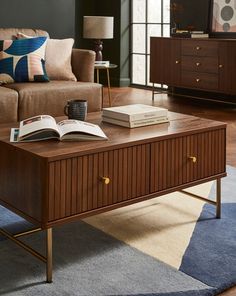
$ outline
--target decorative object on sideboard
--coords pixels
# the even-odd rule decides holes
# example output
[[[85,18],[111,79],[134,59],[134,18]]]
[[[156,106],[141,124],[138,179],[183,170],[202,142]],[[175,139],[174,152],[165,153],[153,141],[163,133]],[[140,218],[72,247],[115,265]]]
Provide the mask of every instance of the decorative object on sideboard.
[[[176,33],[177,30],[181,28],[179,28],[180,21],[182,17],[183,9],[184,9],[182,4],[174,2],[173,1],[170,5],[170,13],[172,21],[171,31],[171,35],[172,34]]]
[[[236,35],[236,1],[234,0],[229,1],[221,0],[212,0],[211,13],[211,31],[214,35],[215,33],[228,37],[235,37]]]
[[[113,37],[114,17],[108,16],[84,16],[83,21],[83,37],[87,39],[94,39],[94,49],[96,53],[96,61],[102,61],[103,59],[102,55],[103,45],[103,39],[113,39]]]

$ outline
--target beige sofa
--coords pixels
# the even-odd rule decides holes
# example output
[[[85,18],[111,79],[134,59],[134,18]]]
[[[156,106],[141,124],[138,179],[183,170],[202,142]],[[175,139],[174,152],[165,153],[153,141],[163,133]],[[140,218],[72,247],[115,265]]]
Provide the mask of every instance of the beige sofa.
[[[39,114],[48,114],[54,116],[59,116],[63,115],[64,107],[68,99],[86,99],[88,102],[88,112],[98,111],[101,109],[102,95],[102,87],[100,84],[94,83],[94,67],[95,53],[89,50],[73,49],[72,56],[72,69],[78,81],[77,82],[69,81],[51,81],[48,83],[40,83],[32,82],[8,84],[0,87],[0,123],[18,121]],[[0,28],[0,40],[13,39],[19,31],[30,36],[48,36],[47,32],[41,30],[23,29],[9,28],[11,29],[4,29]]]

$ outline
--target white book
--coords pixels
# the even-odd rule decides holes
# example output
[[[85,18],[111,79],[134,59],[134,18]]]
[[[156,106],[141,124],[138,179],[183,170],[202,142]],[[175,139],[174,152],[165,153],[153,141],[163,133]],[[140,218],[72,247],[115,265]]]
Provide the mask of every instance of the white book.
[[[207,34],[203,34],[197,33],[198,34],[194,33],[196,34],[191,34],[191,38],[209,38],[209,34],[205,33]]]
[[[103,116],[111,118],[130,122],[138,120],[155,118],[158,117],[168,117],[168,110],[163,108],[148,105],[140,104],[134,104],[132,105],[128,105],[116,107],[104,108],[103,111]]]
[[[110,65],[110,61],[95,61],[95,66],[107,66],[108,67]]]
[[[103,116],[102,118],[103,122],[111,123],[112,124],[119,125],[125,127],[132,128],[145,126],[157,124],[169,122],[168,118],[166,117],[159,117],[148,119],[139,120],[133,121],[125,121],[116,119]]]

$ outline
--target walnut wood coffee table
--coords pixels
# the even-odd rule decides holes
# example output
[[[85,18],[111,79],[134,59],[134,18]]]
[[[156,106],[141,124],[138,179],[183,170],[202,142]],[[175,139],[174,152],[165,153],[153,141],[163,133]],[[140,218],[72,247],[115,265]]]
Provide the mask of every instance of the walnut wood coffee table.
[[[10,127],[16,127],[18,124],[6,124],[0,126],[0,204],[20,215],[35,225],[36,229],[32,231],[13,235],[2,229],[0,233],[6,236],[47,264],[47,282],[52,282],[52,228],[58,225],[152,198],[212,180],[217,180],[216,201],[208,200],[202,197],[194,196],[216,205],[216,217],[220,219],[221,203],[221,178],[226,176],[226,124],[219,122],[170,112],[170,123],[132,129],[125,128],[101,122],[101,113],[89,114],[88,121],[99,124],[109,137],[109,141],[67,142],[47,141],[32,143],[13,144],[9,142]],[[45,230],[47,234],[47,255],[43,256],[19,240],[20,236],[40,230]]]

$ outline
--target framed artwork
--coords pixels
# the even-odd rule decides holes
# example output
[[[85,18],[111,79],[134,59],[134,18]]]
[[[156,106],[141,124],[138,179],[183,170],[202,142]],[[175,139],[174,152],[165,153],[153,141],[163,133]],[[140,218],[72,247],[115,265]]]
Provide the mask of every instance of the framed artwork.
[[[213,35],[221,35],[229,38],[232,37],[236,38],[236,0],[211,0],[211,19],[210,30]]]

